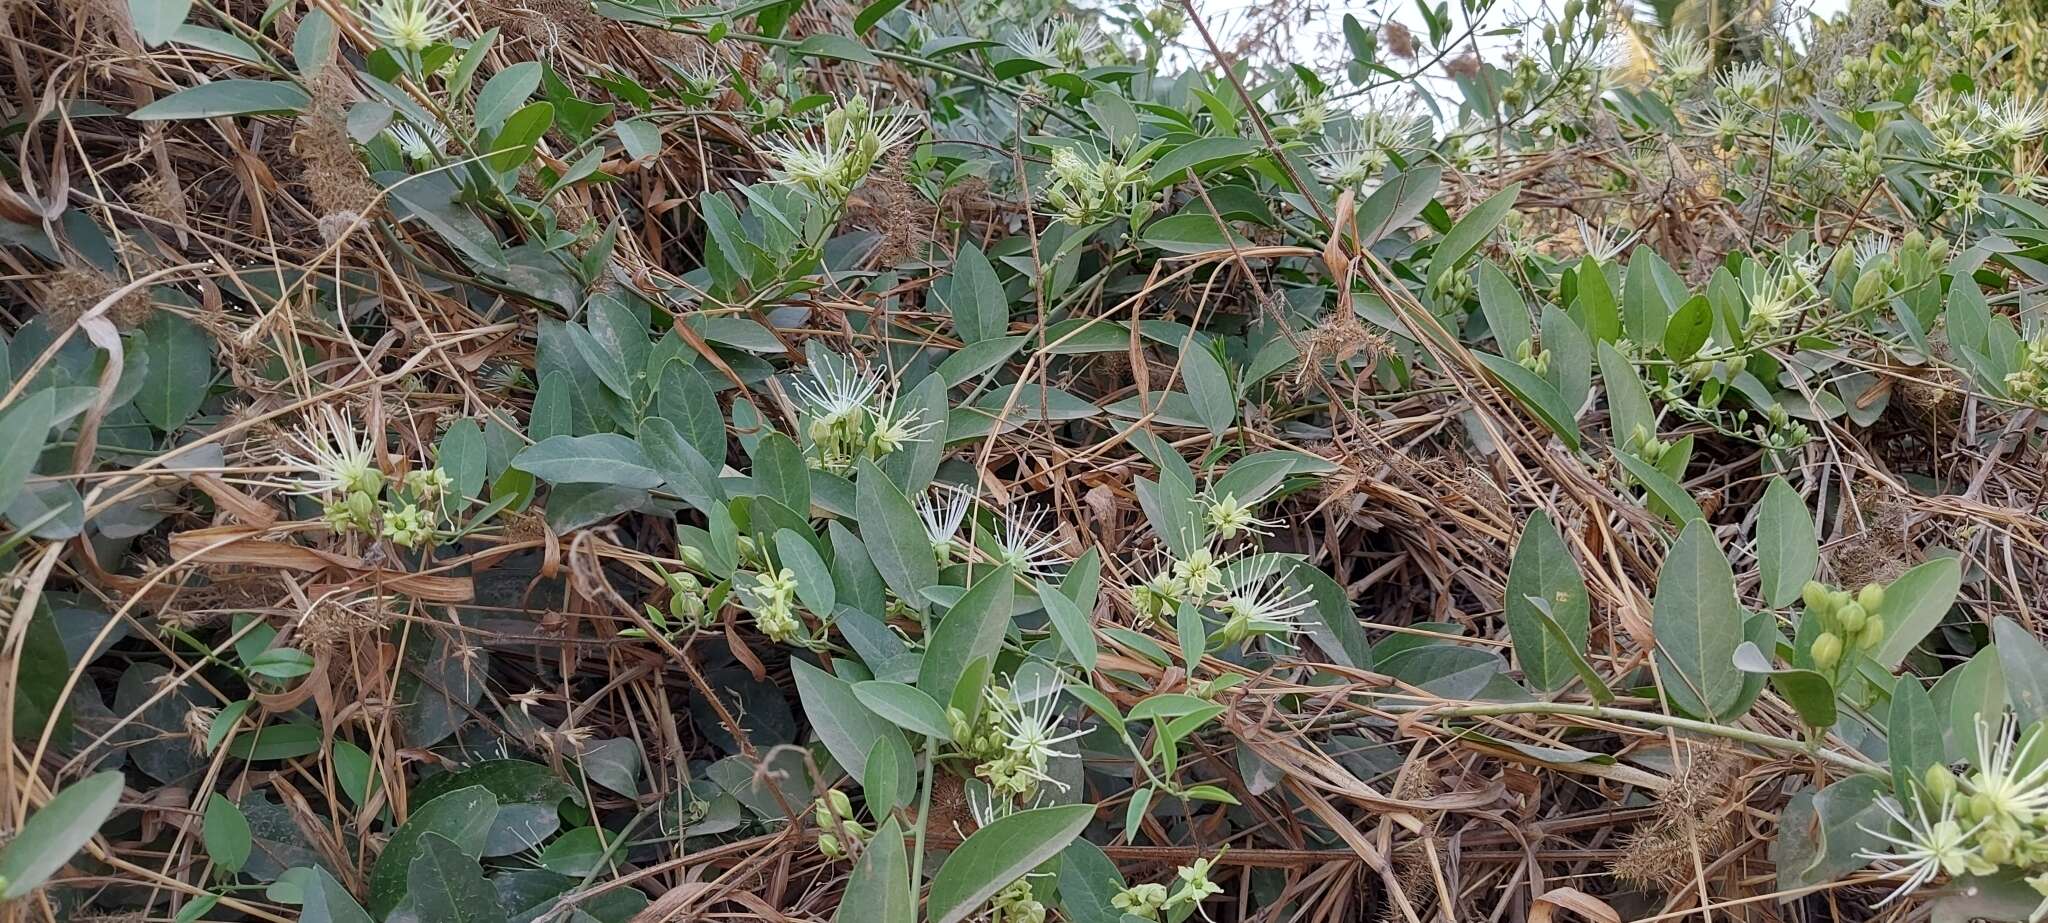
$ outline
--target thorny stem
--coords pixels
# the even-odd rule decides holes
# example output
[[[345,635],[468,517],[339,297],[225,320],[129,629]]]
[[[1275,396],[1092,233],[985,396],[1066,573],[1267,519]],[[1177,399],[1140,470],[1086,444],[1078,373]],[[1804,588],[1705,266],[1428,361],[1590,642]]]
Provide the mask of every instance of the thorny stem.
[[[1810,754],[1820,760],[1862,774],[1889,777],[1889,770],[1855,756],[1831,750],[1810,748],[1807,743],[1747,729],[1657,713],[1582,704],[1537,702],[1416,709],[1447,717],[1497,717],[1528,714],[1589,718],[1664,727],[1734,740],[1772,749]]]

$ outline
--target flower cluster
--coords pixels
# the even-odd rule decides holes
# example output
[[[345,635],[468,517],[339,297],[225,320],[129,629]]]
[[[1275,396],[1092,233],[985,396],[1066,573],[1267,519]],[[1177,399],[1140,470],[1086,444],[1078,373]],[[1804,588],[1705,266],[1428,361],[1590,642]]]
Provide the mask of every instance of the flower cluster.
[[[1145,171],[1143,162],[1135,158],[1105,156],[1091,149],[1062,147],[1052,152],[1049,172],[1050,180],[1039,196],[1052,215],[1074,226],[1084,226],[1123,215],[1134,215],[1142,193]]]
[[[1158,921],[1164,912],[1172,919],[1180,919],[1187,913],[1200,911],[1200,904],[1209,897],[1222,892],[1222,888],[1208,877],[1212,867],[1217,857],[1199,859],[1176,870],[1176,885],[1170,894],[1167,885],[1158,883],[1144,883],[1127,887],[1112,897],[1112,906],[1126,915],[1149,921]]]
[[[1391,162],[1390,154],[1415,146],[1414,136],[1422,122],[1410,112],[1391,107],[1365,110],[1327,134],[1310,159],[1320,179],[1327,184],[1340,188],[1360,188]]]
[[[896,398],[885,393],[880,374],[872,369],[856,371],[849,365],[837,361],[813,366],[809,382],[798,381],[793,387],[804,423],[803,432],[810,446],[809,461],[815,466],[838,473],[850,471],[859,458],[878,459],[924,439],[937,422],[922,420],[922,410],[902,407]]]
[[[660,575],[672,593],[665,610],[646,603],[644,610],[649,623],[664,635],[687,628],[699,628],[708,626],[716,612],[707,595],[706,589],[694,574],[684,571],[672,571],[663,570]],[[625,637],[644,637],[646,633],[637,628],[623,629],[620,634]]]
[[[1942,876],[1991,875],[2003,870],[2019,871],[2036,891],[2048,899],[2048,752],[2041,744],[2048,735],[2048,725],[2037,723],[2023,731],[2009,712],[1997,723],[1979,716],[1976,727],[1974,769],[1959,776],[1946,765],[1931,765],[1922,775],[1913,793],[1899,795],[1904,807],[1888,798],[1880,802],[1891,821],[1886,830],[1865,829],[1888,845],[1888,850],[1860,852],[1859,857],[1886,867],[1904,880],[1881,903],[1891,902]]]
[[[796,613],[796,582],[794,573],[785,567],[770,573],[765,572],[755,575],[753,586],[741,589],[741,594],[756,622],[756,626],[765,636],[779,643],[803,644],[809,641],[806,625]]]
[[[1258,565],[1229,553],[1219,553],[1205,544],[1182,556],[1169,556],[1166,566],[1132,592],[1139,612],[1156,619],[1172,619],[1182,606],[1193,606],[1216,614],[1223,624],[1210,634],[1210,640],[1217,645],[1233,645],[1254,636],[1271,638],[1285,645],[1300,628],[1299,617],[1314,606],[1307,589],[1290,584],[1283,558],[1264,557]]]
[[[417,548],[430,542],[442,526],[442,501],[450,496],[453,481],[439,468],[413,470],[393,485],[377,464],[373,440],[344,414],[323,405],[308,425],[290,436],[290,446],[281,454],[284,465],[295,475],[288,487],[292,492],[321,500],[323,521],[338,534],[363,534],[379,537],[407,549]]]
[[[1813,304],[1817,294],[1814,267],[1799,259],[1787,259],[1779,262],[1759,277],[1747,293],[1749,301],[1749,315],[1745,323],[1746,331],[1754,335],[1776,332],[1795,320]]]
[[[1817,581],[1809,581],[1801,591],[1806,611],[1817,619],[1822,629],[1812,642],[1810,655],[1816,669],[1832,677],[1840,676],[1854,660],[1845,654],[1874,651],[1882,642],[1887,631],[1884,616],[1885,588],[1876,584],[1868,584],[1852,595],[1848,590],[1832,589]]]
[[[961,754],[975,763],[975,775],[989,784],[990,790],[1010,801],[1031,801],[1043,783],[1065,788],[1048,774],[1053,758],[1075,758],[1075,754],[1059,749],[1059,745],[1083,736],[1084,731],[1059,732],[1058,695],[1045,695],[1027,703],[1017,703],[1007,688],[993,685],[986,687],[978,713],[970,717],[957,708],[948,708],[947,719]]]
[[[2048,404],[2048,335],[2042,335],[2029,340],[2024,344],[2019,357],[2017,369],[2006,376],[2004,383],[2014,399],[2037,405]]]
[[[839,789],[831,789],[814,803],[814,821],[820,832],[816,841],[820,851],[829,858],[837,859],[846,858],[848,845],[840,838],[847,837],[862,845],[873,838],[875,831],[858,822],[849,797]]]
[[[920,129],[910,117],[901,114],[885,115],[875,112],[866,100],[855,97],[826,114],[817,132],[790,131],[763,140],[762,149],[780,165],[772,177],[778,182],[798,186],[831,201],[842,202],[891,150],[916,136]]]

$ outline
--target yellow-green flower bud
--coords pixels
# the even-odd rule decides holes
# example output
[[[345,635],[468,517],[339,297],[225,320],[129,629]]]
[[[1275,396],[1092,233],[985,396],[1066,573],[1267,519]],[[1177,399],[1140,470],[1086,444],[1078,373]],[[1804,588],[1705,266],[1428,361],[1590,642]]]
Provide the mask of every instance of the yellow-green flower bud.
[[[1958,786],[1954,774],[1945,766],[1937,764],[1928,767],[1923,776],[1923,783],[1929,796],[1938,803],[1945,802],[1955,795]]]
[[[1843,641],[1832,632],[1824,632],[1812,642],[1811,655],[1814,663],[1821,671],[1831,671],[1839,663],[1843,650]]]
[[[1861,630],[1866,620],[1866,611],[1860,604],[1852,602],[1847,605],[1843,606],[1834,613],[1834,619],[1844,635],[1857,633]]]
[[[1885,635],[1885,624],[1882,616],[1872,615],[1867,620],[1858,636],[1858,643],[1861,649],[1867,652],[1874,650],[1882,643]]]
[[[1881,611],[1884,599],[1885,592],[1883,587],[1877,584],[1868,584],[1861,589],[1858,594],[1858,601],[1865,610],[1874,614]]]
[[[1818,614],[1823,614],[1829,609],[1830,597],[1827,587],[1823,584],[1816,580],[1808,580],[1802,589],[1802,599],[1807,609]]]

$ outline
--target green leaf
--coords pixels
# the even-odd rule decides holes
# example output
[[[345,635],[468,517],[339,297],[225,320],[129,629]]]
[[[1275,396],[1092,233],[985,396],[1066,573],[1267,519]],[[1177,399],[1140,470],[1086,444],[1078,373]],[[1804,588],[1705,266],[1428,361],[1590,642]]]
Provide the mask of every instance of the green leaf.
[[[867,759],[876,740],[893,735],[901,740],[901,732],[889,721],[877,715],[860,702],[847,682],[802,660],[791,660],[790,664],[802,707],[820,741],[855,780],[867,784]],[[911,767],[902,765],[898,791],[909,791]]]
[[[1026,336],[1003,336],[970,343],[941,362],[935,372],[949,388],[965,384],[1002,364],[1033,339]],[[1035,386],[1027,384],[1027,391],[1019,398],[1019,408],[1024,407],[1035,394]]]
[[[857,35],[865,32],[890,13],[901,6],[905,0],[874,0],[863,8],[853,21],[853,33]]]
[[[0,511],[11,507],[21,491],[47,441],[55,410],[55,397],[51,389],[43,389],[18,400],[0,415]]]
[[[929,695],[915,687],[900,683],[881,681],[866,681],[852,684],[852,690],[856,698],[871,711],[901,728],[935,739],[950,741],[952,737],[942,706]]]
[[[880,67],[882,62],[873,53],[859,42],[846,36],[824,33],[819,33],[807,37],[792,50],[797,54],[808,56],[844,60]]]
[[[1664,331],[1663,345],[1666,355],[1675,362],[1682,363],[1690,361],[1707,341],[1713,329],[1713,308],[1705,295],[1693,295],[1672,316]],[[1634,278],[1632,273],[1629,281],[1633,284]]]
[[[1492,260],[1485,260],[1480,263],[1478,270],[1478,291],[1482,312],[1495,342],[1503,355],[1514,355],[1520,344],[1532,342],[1533,334],[1530,313],[1518,288]]]
[[[808,516],[811,510],[810,469],[806,463],[801,449],[787,436],[779,432],[769,432],[753,449],[754,466],[752,475],[755,488],[760,496],[775,500],[801,516]]]
[[[1903,676],[1894,685],[1886,727],[1888,751],[1896,794],[1902,800],[1914,792],[1928,767],[1946,762],[1940,719],[1927,689],[1917,676]]]
[[[1220,437],[1234,421],[1238,408],[1235,393],[1231,386],[1229,376],[1221,362],[1210,349],[1195,342],[1183,354],[1182,371],[1186,388],[1196,413],[1212,434]]]
[[[948,857],[932,880],[926,909],[932,923],[959,923],[974,913],[985,900],[1060,852],[1076,839],[1094,816],[1094,804],[1079,804],[1023,810],[976,830]]]
[[[1061,853],[1057,882],[1060,910],[1074,923],[1119,923],[1122,913],[1114,906],[1114,898],[1126,888],[1125,878],[1100,847],[1083,838],[1078,838]]]
[[[1654,264],[1659,259],[1647,245],[1638,245],[1631,255],[1625,275],[1622,311],[1624,332],[1635,342],[1648,345],[1666,342],[1666,331],[1671,309],[1656,281]]]
[[[1093,673],[1099,654],[1099,647],[1089,616],[1075,601],[1059,590],[1040,581],[1036,586],[1036,592],[1057,636],[1063,645],[1085,671]]]
[[[1608,343],[1621,337],[1622,323],[1614,295],[1600,264],[1589,255],[1581,263],[1575,275],[1577,282],[1577,296],[1571,313],[1597,342]]]
[[[1937,714],[1942,717],[1945,748],[1950,763],[1976,759],[1975,740],[1979,721],[1997,722],[2006,709],[2007,697],[2000,655],[1994,644],[1981,649],[1968,661],[1952,669],[1938,681],[1930,692]]]
[[[1705,521],[1705,515],[1689,492],[1663,471],[1632,454],[1622,453],[1616,456],[1627,473],[1644,486],[1649,494],[1649,506],[1680,526]]]
[[[560,827],[559,805],[566,800],[582,803],[581,793],[556,777],[549,767],[519,759],[496,759],[476,763],[459,770],[431,776],[414,785],[408,797],[420,805],[449,792],[480,785],[498,800],[498,815],[484,846],[483,856],[512,855],[537,846]],[[351,796],[367,795],[370,789],[367,784],[355,784]],[[360,779],[367,783],[370,768],[365,754]],[[336,742],[336,757],[345,752],[346,742]]]
[[[48,803],[28,818],[0,853],[0,900],[15,900],[33,891],[64,866],[89,842],[118,805],[123,788],[123,776],[116,770],[91,775],[59,791]]]
[[[1615,452],[1624,452],[1638,426],[1647,436],[1656,436],[1657,418],[1640,377],[1632,364],[1608,343],[1602,342],[1597,346],[1598,364],[1607,399]]]
[[[208,856],[220,867],[230,873],[240,873],[249,858],[252,848],[252,837],[249,823],[238,805],[217,793],[210,793],[203,821],[202,839]]]
[[[834,923],[916,923],[917,896],[911,885],[908,859],[902,831],[894,816],[883,821],[853,870],[833,916]]]
[[[650,464],[664,478],[667,488],[701,511],[708,511],[712,505],[724,503],[725,494],[714,468],[678,431],[674,424],[662,417],[651,417],[642,421],[637,440]]]
[[[262,676],[280,680],[296,678],[311,673],[315,665],[313,655],[303,650],[286,647],[265,651],[247,661],[246,665],[250,671]]]
[[[315,725],[295,723],[267,724],[256,731],[239,735],[228,744],[227,750],[232,755],[249,761],[260,761],[289,759],[319,752],[322,741],[321,729]]]
[[[139,121],[195,119],[239,115],[299,112],[309,103],[309,96],[292,83],[244,79],[217,80],[181,91],[137,109],[128,118]]]
[[[206,396],[213,376],[212,338],[178,314],[168,311],[153,311],[137,333],[135,345],[147,358],[142,384],[134,399],[135,405],[156,429],[167,432],[179,428],[196,412]]]
[[[1770,682],[1793,708],[1807,726],[1823,729],[1831,728],[1838,719],[1835,690],[1827,678],[1812,670],[1796,668],[1777,668],[1754,642],[1744,640],[1736,649],[1731,662],[1742,672],[1769,677]]]
[[[555,109],[551,102],[537,101],[520,108],[507,118],[503,127],[492,140],[486,162],[491,168],[503,172],[515,169],[532,157],[535,145],[555,123]]]
[[[1443,278],[1455,271],[1458,264],[1488,238],[1506,217],[1518,196],[1522,184],[1516,183],[1507,187],[1470,209],[1439,241],[1431,258],[1430,273],[1432,278]]]
[[[1140,239],[1145,245],[1170,253],[1184,254],[1201,253],[1230,249],[1233,245],[1240,248],[1250,246],[1250,242],[1234,232],[1226,233],[1226,228],[1205,210],[1172,215],[1147,224]]]
[[[580,762],[585,778],[619,794],[637,797],[641,790],[640,783],[643,761],[638,743],[631,738],[619,737],[599,741],[585,749]]]
[[[605,853],[602,830],[595,826],[586,826],[573,829],[552,841],[540,853],[537,860],[542,869],[566,876],[589,876],[603,865]]]
[[[1881,613],[1887,623],[1886,634],[1872,658],[1887,671],[1895,669],[1915,646],[1938,626],[1955,602],[1962,580],[1960,564],[1956,559],[1944,557],[1924,562],[1901,575],[1886,587]]]
[[[1544,692],[1561,688],[1577,671],[1572,662],[1572,651],[1586,648],[1590,617],[1589,595],[1574,559],[1548,515],[1539,509],[1532,515],[1515,550],[1508,575],[1504,610],[1517,658],[1531,686]],[[1553,637],[1542,622],[1543,613],[1529,597],[1546,601],[1550,615],[1567,637],[1569,645]]]
[[[1473,352],[1473,356],[1481,362],[1519,402],[1574,451],[1580,447],[1580,435],[1572,410],[1552,384],[1514,361],[1482,352]]]
[[[239,37],[214,29],[193,25],[189,23],[177,27],[170,39],[173,43],[201,49],[249,63],[259,63],[263,57],[255,48]]]
[[[836,590],[831,571],[811,540],[788,528],[778,529],[775,535],[775,544],[780,564],[791,570],[796,580],[798,597],[806,608],[815,613],[830,614],[836,609]]]
[[[706,461],[722,465],[726,456],[728,443],[723,412],[719,406],[715,392],[701,372],[684,361],[671,361],[663,367],[655,402],[660,415],[674,422],[676,429]]]
[[[922,589],[938,584],[938,568],[935,554],[921,520],[906,497],[873,462],[863,459],[859,462],[856,484],[856,514],[863,542],[876,568],[890,588],[908,604],[923,612],[929,606]]]
[[[661,474],[652,469],[639,445],[627,437],[610,432],[583,436],[551,436],[525,449],[512,459],[511,466],[557,484],[592,483],[639,489],[649,489],[661,485],[665,480]]]
[[[1813,525],[1803,498],[1783,477],[1773,479],[1765,491],[1759,511],[1756,529],[1757,552],[1763,596],[1771,607],[1784,607],[1798,599],[1806,582],[1813,578],[1819,559],[1819,548]]]
[[[464,856],[474,858],[482,853],[500,806],[494,796],[482,786],[472,786],[441,795],[416,808],[392,836],[378,857],[369,877],[369,911],[377,919],[385,919],[406,895],[412,862],[426,850],[424,841],[430,834],[452,841]]]
[[[177,30],[185,21],[192,5],[192,0],[129,0],[128,5],[130,16],[139,37],[150,47],[158,46],[171,39]]]
[[[955,256],[953,273],[943,286],[935,287],[941,302],[953,316],[956,333],[964,344],[973,344],[1006,334],[1010,316],[1009,301],[992,265],[980,248],[970,241],[960,246]]]
[[[1665,694],[1689,712],[1718,720],[1731,720],[1745,682],[1733,663],[1734,652],[1743,639],[1742,611],[1736,595],[1733,573],[1704,520],[1690,521],[1669,552],[1659,573],[1653,609],[1653,625]]]
[[[1198,139],[1181,145],[1167,152],[1156,160],[1149,169],[1152,189],[1157,190],[1187,180],[1187,171],[1193,170],[1198,177],[1220,168],[1238,163],[1258,152],[1262,148],[1256,143],[1246,138],[1216,137]],[[1202,219],[1215,224],[1204,208]]]
[[[421,838],[407,870],[407,900],[420,920],[441,923],[504,923],[507,917],[495,890],[484,877],[477,861],[464,847],[439,833],[427,832]]]
[[[917,687],[935,699],[949,699],[970,663],[979,658],[994,658],[1010,625],[1014,600],[1015,575],[1007,565],[983,575],[943,616],[929,638],[919,672]],[[925,534],[920,530],[917,537],[922,541]]]
[[[544,70],[539,62],[525,61],[508,65],[491,77],[479,92],[474,110],[474,123],[480,131],[493,132],[503,125],[510,115],[521,107],[541,85]]]
[[[2006,616],[1998,616],[1993,620],[1992,637],[1999,656],[2009,701],[2021,728],[2028,728],[2048,715],[2048,648],[2028,629]]]
[[[333,20],[324,10],[313,8],[302,15],[292,34],[292,50],[294,62],[302,76],[311,77],[317,74],[319,68],[332,59],[338,36],[338,30]]]

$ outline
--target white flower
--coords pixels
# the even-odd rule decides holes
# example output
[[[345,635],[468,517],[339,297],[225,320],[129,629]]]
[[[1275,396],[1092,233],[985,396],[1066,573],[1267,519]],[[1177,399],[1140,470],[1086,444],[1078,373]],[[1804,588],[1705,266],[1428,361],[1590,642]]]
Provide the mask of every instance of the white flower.
[[[1598,262],[1606,262],[1622,254],[1637,237],[1637,233],[1624,228],[1594,227],[1581,218],[1578,222],[1578,233],[1586,254]]]
[[[1278,522],[1259,519],[1254,516],[1254,510],[1263,498],[1253,498],[1248,501],[1240,501],[1233,493],[1218,497],[1205,498],[1204,513],[1207,524],[1221,539],[1234,539],[1240,531],[1266,535],[1278,526]]]
[[[1908,894],[1943,873],[1954,876],[1968,872],[1982,874],[1991,871],[1990,865],[1969,843],[1969,839],[1983,824],[1964,829],[1956,819],[1956,798],[1945,799],[1938,817],[1930,818],[1921,798],[1914,798],[1914,817],[1909,817],[1889,798],[1879,798],[1878,805],[1908,833],[1903,839],[1888,832],[1864,827],[1863,831],[1880,838],[1896,848],[1890,852],[1861,851],[1856,856],[1868,861],[1892,864],[1894,874],[1903,874],[1906,880],[1875,906],[1881,906]]]
[[[1232,619],[1243,618],[1250,630],[1291,635],[1300,628],[1299,616],[1314,607],[1306,587],[1291,589],[1277,566],[1269,565],[1258,574],[1245,581],[1219,605],[1219,609]]]
[[[283,463],[298,475],[291,492],[302,495],[326,495],[342,499],[354,491],[374,495],[382,488],[382,475],[376,466],[370,441],[360,427],[330,406],[321,405],[304,428],[291,435],[292,450],[283,455]]]
[[[1318,174],[1326,183],[1343,187],[1361,186],[1389,161],[1388,152],[1409,147],[1418,122],[1410,113],[1389,109],[1371,109],[1357,115],[1349,122],[1327,134],[1310,159]]]
[[[1020,30],[1004,40],[1004,45],[1018,55],[1048,64],[1057,63],[1058,57],[1054,42],[1054,26],[1049,24],[1037,30]]]
[[[408,160],[417,162],[431,160],[444,152],[447,142],[446,133],[437,125],[429,125],[423,129],[410,123],[401,121],[391,125],[389,132],[400,151]]]
[[[912,442],[923,441],[924,434],[937,425],[937,421],[922,421],[923,410],[919,408],[902,409],[897,400],[892,398],[875,415],[874,428],[870,438],[870,447],[877,456],[891,454]]]
[[[1053,575],[1068,562],[1060,549],[1062,544],[1056,536],[1040,531],[1047,512],[1041,509],[1027,515],[1003,516],[998,519],[994,539],[995,549],[992,554],[997,564],[1009,566],[1020,576],[1045,577]]]
[[[802,186],[824,197],[845,198],[889,151],[915,136],[920,128],[909,115],[899,112],[885,115],[874,111],[865,100],[855,97],[824,116],[817,134],[799,131],[773,135],[760,141],[761,150],[780,165],[771,175],[776,182]]]
[[[1677,83],[1688,83],[1705,75],[1711,60],[1711,51],[1705,42],[1693,31],[1681,28],[1666,36],[1657,37],[1652,48],[1652,58],[1664,76]]]
[[[1075,754],[1058,749],[1057,745],[1085,736],[1086,730],[1077,730],[1062,734],[1058,733],[1059,718],[1057,711],[1059,696],[1045,695],[1030,702],[1018,704],[1003,709],[1004,748],[1016,760],[1012,766],[1040,783],[1050,782],[1064,791],[1067,787],[1046,775],[1052,757],[1075,758]]]
[[[921,494],[912,504],[924,527],[928,539],[935,548],[950,547],[951,541],[957,534],[973,501],[972,495],[967,491],[946,485],[934,485],[929,492]]]
[[[881,387],[880,375],[871,369],[856,371],[848,363],[820,363],[811,368],[809,382],[797,381],[792,385],[804,412],[814,420],[835,424],[851,419],[858,420],[868,410],[868,403]]]
[[[1969,790],[1993,810],[2025,823],[2048,810],[2048,759],[2035,748],[2043,735],[2020,733],[2015,716],[2008,712],[1996,730],[1980,716],[1976,727],[1977,771],[1966,779]]]
[[[1881,257],[1890,255],[1894,247],[1892,239],[1888,235],[1874,234],[1859,237],[1852,245],[1852,256],[1854,264],[1860,269],[1865,267]]]
[[[1771,68],[1759,62],[1749,62],[1732,66],[1721,73],[1717,80],[1717,86],[1733,99],[1752,104],[1760,103],[1764,96],[1776,83],[1777,75]]]
[[[1985,114],[1987,133],[1994,139],[2005,144],[2017,144],[2039,135],[2048,125],[2048,108],[2039,100],[2025,104],[2014,98],[2008,98]]]
[[[459,20],[454,8],[443,0],[380,0],[366,8],[370,31],[382,42],[391,48],[415,54],[449,37],[457,28]]]

